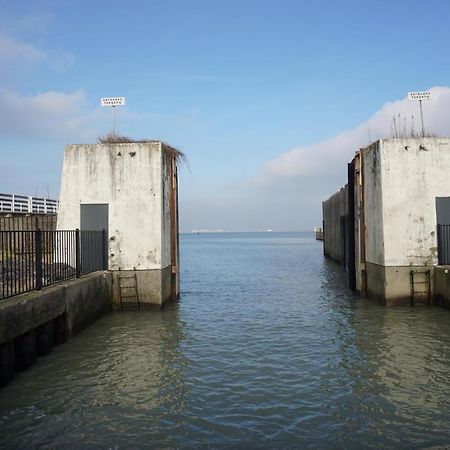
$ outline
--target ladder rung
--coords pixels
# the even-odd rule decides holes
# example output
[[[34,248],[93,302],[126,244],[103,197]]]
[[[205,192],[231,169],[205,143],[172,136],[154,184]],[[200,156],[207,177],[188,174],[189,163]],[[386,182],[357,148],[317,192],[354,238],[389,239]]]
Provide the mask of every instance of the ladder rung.
[[[118,276],[118,284],[120,301],[120,305],[121,311],[123,308],[123,299],[135,299],[136,307],[139,312],[140,309],[140,305],[138,288],[137,283],[137,277],[135,273],[131,276]],[[132,284],[127,284],[123,285],[122,283],[127,283],[126,279],[127,280],[131,280],[127,282],[129,283],[132,279],[133,280]],[[124,295],[124,292],[128,292],[129,293]],[[132,302],[127,301],[128,305]]]

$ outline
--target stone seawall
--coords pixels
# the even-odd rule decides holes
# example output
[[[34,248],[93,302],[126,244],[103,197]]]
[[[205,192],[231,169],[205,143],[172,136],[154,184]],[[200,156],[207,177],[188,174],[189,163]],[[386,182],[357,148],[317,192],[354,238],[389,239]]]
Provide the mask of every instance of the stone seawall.
[[[65,282],[37,291],[31,292],[0,301],[0,386],[6,385],[12,380],[16,371],[25,369],[33,364],[38,356],[50,353],[55,345],[62,343],[105,314],[112,310],[112,273],[102,271],[90,274],[75,280]]]

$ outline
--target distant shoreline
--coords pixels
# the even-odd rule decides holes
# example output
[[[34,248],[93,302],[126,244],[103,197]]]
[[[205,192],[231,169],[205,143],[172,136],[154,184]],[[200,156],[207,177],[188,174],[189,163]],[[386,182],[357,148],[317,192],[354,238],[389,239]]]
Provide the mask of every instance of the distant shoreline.
[[[273,234],[286,233],[309,233],[314,234],[314,230],[284,230],[280,231],[276,230],[248,230],[238,231],[234,230],[232,231],[224,230],[194,230],[190,231],[180,231],[180,234],[216,234],[247,233]]]

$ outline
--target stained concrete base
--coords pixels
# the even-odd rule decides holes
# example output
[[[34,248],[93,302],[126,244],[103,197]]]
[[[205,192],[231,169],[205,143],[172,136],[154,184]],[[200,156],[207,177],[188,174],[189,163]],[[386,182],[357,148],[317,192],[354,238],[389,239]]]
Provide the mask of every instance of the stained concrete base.
[[[450,266],[438,266],[434,268],[434,275],[433,279],[434,283],[434,304],[445,307],[450,309]]]
[[[143,310],[147,309],[162,308],[167,301],[171,300],[171,267],[169,266],[161,270],[138,270],[116,271],[112,271],[113,279],[113,300],[115,309],[120,309],[120,302],[118,276],[129,277],[136,274],[140,306]],[[124,309],[136,309],[135,305],[136,303],[134,299],[124,299],[123,303]],[[127,284],[132,283],[131,279]]]
[[[428,266],[396,266],[388,267],[370,263],[366,263],[367,283],[367,288],[368,296],[379,300],[387,306],[406,306],[411,304],[411,270],[422,272],[427,270],[431,270],[431,276],[433,276],[433,268]],[[415,305],[429,304],[426,294],[415,296]],[[421,289],[426,290],[426,284]],[[431,287],[434,285],[431,281]],[[430,295],[433,296],[433,291]]]
[[[15,371],[26,369],[35,362],[37,356],[44,355],[52,351],[53,345],[61,343],[78,332],[104,314],[112,310],[112,275],[107,272],[96,272],[75,280],[62,283],[46,288],[41,291],[34,291],[0,301],[0,386],[8,383],[13,377]]]

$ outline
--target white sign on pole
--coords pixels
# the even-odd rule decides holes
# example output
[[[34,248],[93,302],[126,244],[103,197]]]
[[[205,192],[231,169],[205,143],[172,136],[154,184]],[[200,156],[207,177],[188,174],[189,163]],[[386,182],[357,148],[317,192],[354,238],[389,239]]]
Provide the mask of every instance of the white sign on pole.
[[[125,106],[125,97],[110,97],[106,98],[101,98],[101,107],[106,107]]]
[[[411,100],[417,101],[418,100],[431,100],[431,92],[429,91],[420,91],[418,92],[408,92],[408,99]]]

